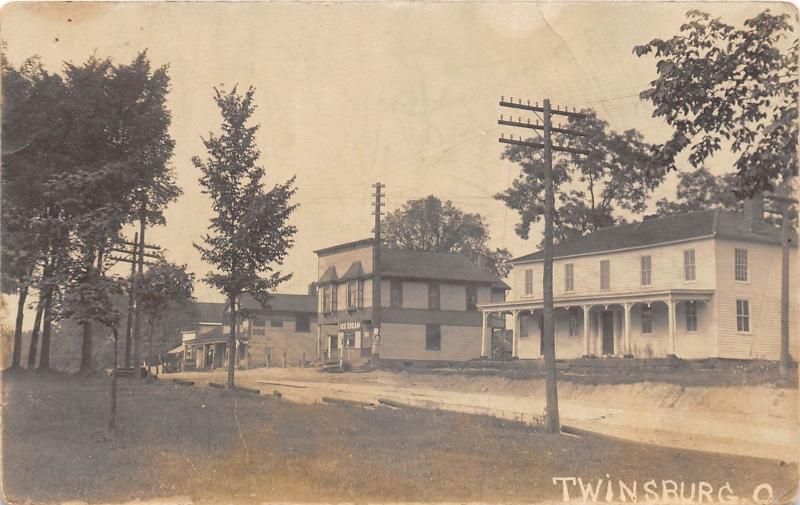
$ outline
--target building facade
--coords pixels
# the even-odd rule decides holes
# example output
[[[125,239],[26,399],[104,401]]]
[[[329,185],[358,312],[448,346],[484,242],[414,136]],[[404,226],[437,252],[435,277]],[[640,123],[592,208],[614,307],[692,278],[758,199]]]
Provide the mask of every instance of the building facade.
[[[302,366],[317,355],[317,341],[314,329],[316,325],[316,290],[312,285],[307,295],[293,294],[275,294],[263,305],[250,295],[243,295],[239,302],[239,318],[236,365],[240,368],[283,366]],[[227,366],[228,344],[230,321],[227,303],[197,303],[201,316],[194,329],[181,332],[184,349],[184,368],[205,369],[223,368]]]
[[[354,362],[367,359],[375,349],[382,360],[466,361],[477,358],[481,352],[482,326],[483,318],[477,306],[482,303],[498,303],[503,301],[508,286],[464,256],[451,254],[408,251],[384,248],[376,255],[372,238],[316,250],[318,257],[318,347],[320,357]],[[374,261],[379,256],[378,272],[380,279],[379,333],[374,331],[375,301],[377,297],[373,289],[375,278]],[[486,324],[501,329],[504,323],[502,318],[494,318]]]
[[[781,278],[781,231],[765,223],[757,216],[744,216],[718,209],[656,218],[604,229],[555,246],[553,276],[555,316],[556,357],[560,359],[596,356],[662,357],[672,355],[687,359],[716,358],[778,360],[780,350]],[[513,259],[512,280],[513,299],[504,303],[480,305],[485,316],[511,315],[513,322],[513,356],[523,359],[540,357],[542,353],[542,289],[543,251]],[[797,248],[792,246],[790,253],[790,328],[790,349],[796,358],[798,349]]]

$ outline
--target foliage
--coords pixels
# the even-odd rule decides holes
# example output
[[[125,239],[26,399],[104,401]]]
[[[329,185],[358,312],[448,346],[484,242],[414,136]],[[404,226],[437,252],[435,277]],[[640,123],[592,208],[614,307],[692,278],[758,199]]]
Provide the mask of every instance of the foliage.
[[[215,271],[208,273],[203,281],[225,293],[230,307],[232,321],[236,321],[235,302],[241,294],[249,293],[264,303],[277,286],[290,278],[292,274],[284,274],[275,268],[281,265],[293,243],[296,227],[287,222],[297,205],[289,202],[295,192],[294,177],[265,191],[263,185],[264,169],[257,165],[260,153],[255,143],[255,135],[259,127],[246,124],[255,110],[254,89],[250,88],[241,96],[235,87],[228,93],[215,88],[214,99],[222,114],[222,131],[220,135],[211,134],[203,141],[208,154],[205,162],[195,155],[192,162],[202,173],[200,180],[204,193],[211,197],[214,213],[209,228],[210,232],[203,236],[203,244],[194,244],[204,261],[213,265]],[[236,325],[232,323],[229,347],[228,383],[233,386],[233,369]]]
[[[732,173],[716,176],[712,174],[706,169],[702,167],[696,170],[679,172],[679,180],[675,199],[669,199],[663,198],[656,202],[657,210],[659,215],[697,211],[710,208],[719,208],[736,212],[741,212],[743,207],[742,200],[736,197],[733,193],[736,175]]]
[[[555,194],[554,237],[556,241],[562,241],[594,231],[601,228],[625,221],[616,211],[621,210],[639,214],[645,210],[647,198],[663,180],[664,172],[653,161],[653,146],[646,143],[639,132],[632,130],[619,133],[609,129],[607,123],[597,117],[593,110],[583,110],[588,117],[583,119],[569,118],[566,128],[586,134],[582,136],[553,133],[553,144],[589,151],[589,155],[573,154],[553,157],[553,182]],[[531,225],[543,219],[545,207],[544,161],[539,150],[517,145],[507,145],[502,157],[520,165],[523,170],[509,188],[494,197],[520,214],[521,222],[516,225],[517,235],[528,239]],[[540,139],[529,139],[536,142]]]
[[[408,250],[452,253],[464,255],[495,274],[500,278],[504,278],[510,270],[511,253],[506,249],[491,250],[487,244],[490,238],[487,224],[481,215],[476,213],[467,213],[455,207],[450,200],[443,202],[433,194],[425,198],[407,201],[403,206],[386,216],[382,223],[382,233],[386,244],[392,247]]]
[[[150,327],[150,345],[152,346],[156,326],[168,312],[177,311],[194,304],[194,274],[186,271],[186,265],[176,265],[165,261],[161,261],[147,269],[139,282],[138,288],[140,308],[147,319]],[[162,332],[160,341],[173,335],[166,335]]]
[[[656,39],[634,48],[636,56],[652,54],[658,61],[656,65],[658,76],[639,97],[654,104],[653,116],[662,118],[675,129],[670,139],[660,148],[659,161],[670,170],[676,170],[675,157],[689,147],[689,163],[698,168],[709,158],[729,144],[730,150],[738,156],[735,165],[737,172],[735,191],[740,198],[766,190],[771,190],[797,174],[798,39],[789,35],[793,30],[792,18],[788,14],[774,15],[767,10],[744,22],[744,28],[736,28],[695,9],[687,13],[688,22],[680,26],[680,33],[668,40]]]

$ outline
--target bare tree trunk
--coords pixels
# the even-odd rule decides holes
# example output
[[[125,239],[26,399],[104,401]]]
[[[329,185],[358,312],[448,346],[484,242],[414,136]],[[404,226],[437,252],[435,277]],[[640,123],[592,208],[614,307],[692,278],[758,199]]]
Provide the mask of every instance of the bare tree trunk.
[[[117,376],[118,360],[117,356],[118,350],[118,331],[116,326],[112,326],[113,340],[113,362],[111,388],[111,403],[109,423],[109,435],[114,433],[116,426],[117,394]]]
[[[81,323],[82,329],[82,337],[81,354],[80,371],[87,373],[92,370],[92,321],[86,321]]]
[[[44,299],[41,295],[37,303],[36,316],[35,314],[34,325],[31,334],[31,338],[29,346],[28,361],[27,369],[34,369],[36,365],[36,359],[38,348],[39,333],[42,325],[42,316],[44,308]]]
[[[16,368],[20,367],[22,340],[22,329],[24,318],[24,312],[25,304],[28,292],[28,286],[26,284],[19,289],[19,298],[15,326],[13,345],[13,350],[11,367]]]
[[[230,307],[230,315],[231,327],[228,342],[228,356],[227,379],[227,385],[230,389],[234,387],[234,370],[235,364],[236,342],[237,319],[236,306],[236,297],[232,295],[229,299]]]
[[[42,344],[39,363],[38,370],[48,370],[50,367],[50,347],[52,324],[52,288],[49,288],[44,303],[43,321]]]

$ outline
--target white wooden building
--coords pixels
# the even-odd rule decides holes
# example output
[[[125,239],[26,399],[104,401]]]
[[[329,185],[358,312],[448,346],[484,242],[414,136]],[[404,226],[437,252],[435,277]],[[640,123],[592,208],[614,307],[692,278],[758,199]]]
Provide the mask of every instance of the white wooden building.
[[[663,357],[669,355],[688,359],[717,358],[778,360],[780,347],[781,230],[767,224],[752,212],[742,215],[719,210],[705,211],[650,218],[640,222],[611,227],[554,246],[554,289],[556,357],[562,359],[595,356]],[[509,301],[480,305],[485,320],[503,314],[513,318],[513,356],[524,360],[541,357],[541,345],[543,250],[514,259],[511,277],[512,291]],[[797,246],[791,248],[790,289],[790,349],[794,358],[798,356],[798,313]],[[491,338],[484,332],[482,355],[490,356]]]

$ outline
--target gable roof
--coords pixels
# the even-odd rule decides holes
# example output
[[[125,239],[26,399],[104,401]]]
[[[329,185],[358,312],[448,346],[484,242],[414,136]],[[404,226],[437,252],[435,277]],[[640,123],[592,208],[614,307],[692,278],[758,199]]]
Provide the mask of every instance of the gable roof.
[[[227,304],[223,303],[209,302],[196,302],[195,305],[197,309],[197,322],[220,323],[224,322],[224,317],[223,313]]]
[[[264,307],[256,298],[249,294],[242,295],[240,299],[240,306],[245,309],[264,312],[283,312],[306,313],[315,313],[317,310],[317,300],[314,295],[300,294],[279,294],[270,294],[270,298]]]
[[[737,213],[716,209],[709,209],[700,211],[651,218],[638,222],[603,228],[589,234],[566,241],[554,246],[553,251],[554,257],[563,257],[658,245],[673,242],[709,237],[781,245],[781,233],[779,229],[763,222],[756,230],[751,230],[745,217]],[[513,263],[544,260],[544,250],[539,250],[532,253],[513,259]]]
[[[401,277],[492,283],[502,282],[491,273],[475,264],[468,258],[462,255],[446,253],[415,251],[381,248],[380,269],[381,275]]]

